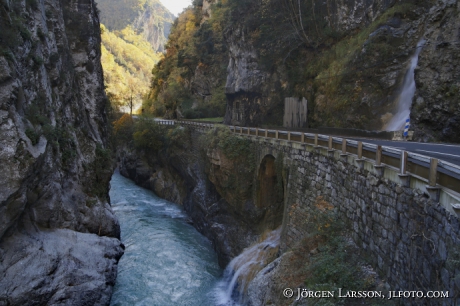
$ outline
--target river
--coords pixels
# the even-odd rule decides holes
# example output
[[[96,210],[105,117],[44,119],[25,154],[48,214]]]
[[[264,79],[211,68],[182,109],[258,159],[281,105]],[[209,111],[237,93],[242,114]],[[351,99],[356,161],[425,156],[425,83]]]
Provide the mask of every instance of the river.
[[[136,185],[130,180],[116,172],[112,177],[110,196],[113,209],[120,222],[121,230],[121,239],[126,248],[125,253],[119,261],[117,279],[111,302],[111,306],[138,305],[152,306],[157,305],[237,305],[229,299],[222,269],[218,266],[217,257],[209,240],[203,236],[191,225],[187,223],[187,216],[181,207],[158,197],[153,193]]]

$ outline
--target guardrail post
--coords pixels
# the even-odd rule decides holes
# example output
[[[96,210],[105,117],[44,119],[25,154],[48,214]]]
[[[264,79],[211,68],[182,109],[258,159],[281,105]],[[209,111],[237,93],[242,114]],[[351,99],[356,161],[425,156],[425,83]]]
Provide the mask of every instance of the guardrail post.
[[[279,139],[279,132],[280,131],[276,130],[275,135],[275,139]]]
[[[438,160],[434,158],[431,158],[430,162],[429,181],[429,185],[430,187],[434,187],[436,186],[437,176],[437,170]]]
[[[269,137],[268,136],[268,129],[265,129],[265,138]]]
[[[378,145],[376,151],[376,163],[374,163],[378,166],[382,165],[381,164],[382,158],[382,146],[380,145]]]
[[[333,157],[334,155],[334,151],[332,147],[333,140],[331,135],[330,137],[329,135],[328,144],[328,155],[329,157]]]
[[[305,135],[302,131],[301,136],[301,142],[304,143],[305,141]]]
[[[257,126],[256,131],[256,137],[260,136],[259,135],[258,131],[259,129]]]
[[[374,167],[376,170],[376,172],[377,176],[382,177],[384,173],[384,165],[381,164],[382,160],[382,146],[380,145],[378,145],[376,151],[376,161]]]
[[[407,151],[402,151],[401,154],[400,170],[400,174],[402,175],[406,175],[407,167],[407,159],[408,155]]]
[[[343,162],[347,162],[347,150],[346,152],[347,141],[344,137],[342,140],[342,150],[340,156],[340,157]]]
[[[410,185],[410,175],[406,174],[407,168],[407,163],[408,155],[407,151],[401,151],[400,164],[400,172],[398,175],[401,181],[401,185],[404,187],[409,187]]]
[[[437,184],[437,171],[438,159],[434,158],[431,158],[430,161],[429,179],[428,181],[429,185],[425,187],[427,188],[426,189],[429,194],[431,199],[435,201],[439,201],[440,187],[437,187],[436,182]]]
[[[240,129],[240,134],[242,134],[242,130],[243,130],[241,126],[239,127]]]
[[[291,133],[292,132],[288,131],[288,136],[287,137],[289,142],[291,139]]]
[[[318,144],[318,134],[315,134],[314,137],[314,149],[316,153],[319,153],[320,149],[320,146]]]
[[[361,141],[360,140],[357,144],[357,151],[358,159],[355,160],[356,164],[357,162],[358,168],[361,172],[362,171],[364,167],[364,160],[362,159],[362,155],[363,145]]]
[[[250,135],[250,127],[248,127],[247,130],[247,135]]]

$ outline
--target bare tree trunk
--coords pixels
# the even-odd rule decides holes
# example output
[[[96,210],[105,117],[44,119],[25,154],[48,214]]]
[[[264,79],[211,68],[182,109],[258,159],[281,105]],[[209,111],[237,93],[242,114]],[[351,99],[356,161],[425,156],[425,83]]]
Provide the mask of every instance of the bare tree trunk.
[[[299,38],[306,43],[310,45],[311,41],[306,32],[303,23],[301,5],[301,1],[297,0],[297,5],[295,4],[295,0],[285,0],[284,4],[286,4],[290,22]]]
[[[319,39],[320,36],[317,25],[316,21],[315,8],[314,0],[312,0],[312,10],[313,18],[315,26],[315,28]]]
[[[133,96],[132,98],[133,94],[131,89],[130,105],[130,114],[132,118],[133,108]]]

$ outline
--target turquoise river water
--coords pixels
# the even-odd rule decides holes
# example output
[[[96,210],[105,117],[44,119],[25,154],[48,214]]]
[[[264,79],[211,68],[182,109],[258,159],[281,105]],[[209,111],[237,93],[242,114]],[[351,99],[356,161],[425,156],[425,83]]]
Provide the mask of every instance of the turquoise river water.
[[[116,173],[112,176],[110,196],[113,209],[120,222],[121,230],[121,238],[126,248],[125,253],[118,264],[118,275],[111,302],[111,306],[138,305],[152,306],[185,305],[237,305],[231,299],[228,287],[228,277],[223,277],[223,270],[218,266],[217,257],[209,240],[196,231],[194,227],[186,222],[188,217],[181,207],[158,197],[150,191],[137,186],[131,181]]]

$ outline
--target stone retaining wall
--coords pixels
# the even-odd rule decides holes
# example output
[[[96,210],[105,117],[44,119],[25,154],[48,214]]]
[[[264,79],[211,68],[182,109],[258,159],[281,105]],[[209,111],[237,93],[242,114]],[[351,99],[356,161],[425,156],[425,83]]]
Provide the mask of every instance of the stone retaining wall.
[[[369,160],[361,170],[352,155],[340,156],[339,152],[333,153],[323,149],[287,142],[252,138],[259,143],[258,148],[260,159],[266,154],[282,157],[287,175],[285,179],[285,211],[281,250],[287,251],[306,234],[305,224],[309,210],[319,196],[331,204],[350,222],[351,235],[356,244],[363,249],[382,276],[390,285],[392,290],[420,290],[426,292],[430,290],[438,290],[449,291],[449,299],[400,300],[404,304],[458,305],[460,301],[460,224],[458,218],[447,211],[439,204],[430,199],[428,195],[416,188],[404,187],[388,177],[398,177],[391,168],[385,168],[385,175],[380,175]]]

